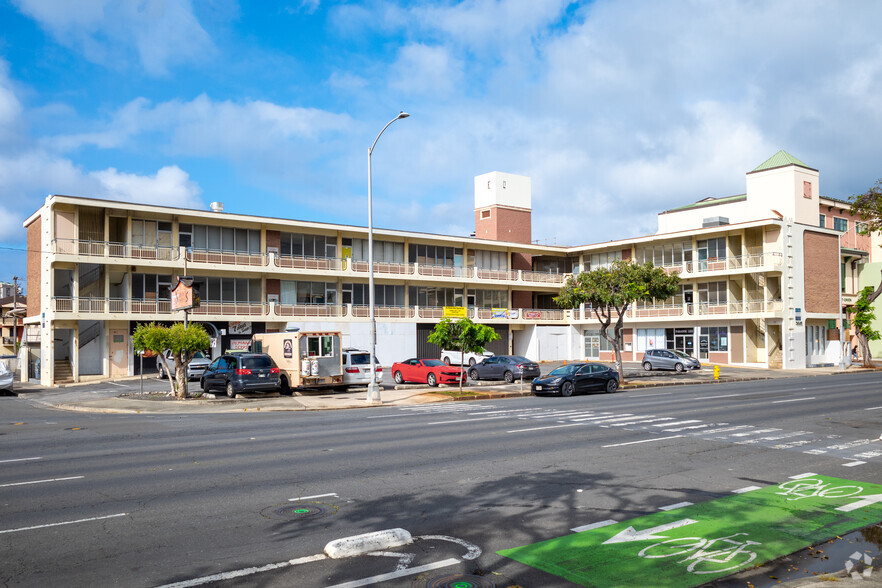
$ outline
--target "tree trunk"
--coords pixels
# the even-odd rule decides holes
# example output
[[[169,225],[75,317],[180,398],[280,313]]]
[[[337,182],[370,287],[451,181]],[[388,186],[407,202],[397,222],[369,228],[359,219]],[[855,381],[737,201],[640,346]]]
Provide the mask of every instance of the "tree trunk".
[[[464,347],[461,347],[460,350],[461,355],[460,362],[460,367],[461,373],[465,363],[465,354]],[[463,390],[463,381],[462,374],[460,374],[459,383],[459,395],[462,396]]]
[[[857,336],[862,357],[862,363],[863,367],[868,368],[873,367],[872,358],[869,346],[869,342],[867,338],[864,334],[858,332]]]
[[[173,372],[169,367],[169,365],[163,353],[158,353],[157,355],[158,361],[160,361],[164,367],[164,370],[167,376],[169,381],[170,389],[169,396],[176,396],[176,391],[174,379],[170,376]]]
[[[186,399],[188,396],[188,388],[187,365],[189,362],[184,359],[185,352],[180,353],[175,355],[176,384],[177,388],[177,397],[181,399]]]

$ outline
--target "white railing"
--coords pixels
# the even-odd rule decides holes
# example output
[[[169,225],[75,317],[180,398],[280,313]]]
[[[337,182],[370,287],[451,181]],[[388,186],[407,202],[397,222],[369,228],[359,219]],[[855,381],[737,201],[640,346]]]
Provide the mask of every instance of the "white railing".
[[[523,270],[521,273],[521,280],[525,282],[536,283],[541,283],[560,284],[564,283],[569,274],[565,274],[550,272],[542,272]]]
[[[344,260],[336,258],[322,257],[294,256],[289,256],[274,256],[274,262],[276,267],[292,269],[297,269],[321,271],[341,271],[343,268]]]
[[[374,261],[374,273],[393,275],[410,275],[414,273],[414,265],[406,263],[400,262]],[[362,273],[369,273],[369,262],[362,260],[349,260],[353,272]]]
[[[55,254],[94,257],[105,257],[167,261],[174,261],[180,258],[179,249],[171,246],[139,245],[127,243],[58,238],[52,241],[52,249]]]
[[[406,306],[374,306],[374,313],[376,318],[400,318],[402,319],[414,317],[414,307]],[[351,316],[359,318],[366,318],[370,316],[370,309],[369,305],[351,305]]]
[[[475,277],[482,280],[511,281],[517,281],[520,273],[516,270],[496,270],[479,268],[475,268]]]
[[[279,316],[316,317],[343,317],[346,313],[346,307],[334,304],[275,304],[275,314]]]
[[[267,265],[268,257],[266,253],[241,252],[187,249],[187,260],[192,263],[200,263],[226,265],[240,265],[254,267],[261,267]]]
[[[627,316],[638,318],[649,317],[664,317],[681,316],[685,313],[684,305],[680,304],[659,304],[655,305],[649,305],[633,307],[628,311]]]

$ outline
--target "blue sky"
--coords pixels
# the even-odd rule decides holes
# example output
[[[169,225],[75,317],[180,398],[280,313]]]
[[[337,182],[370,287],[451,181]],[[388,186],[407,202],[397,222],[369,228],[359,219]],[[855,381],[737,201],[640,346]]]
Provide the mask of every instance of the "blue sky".
[[[745,173],[782,148],[821,172],[821,194],[843,199],[870,188],[882,174],[882,47],[878,33],[882,4],[874,1],[639,1],[491,0],[404,2],[85,0],[0,0],[0,281],[25,275],[25,233],[20,223],[54,193],[201,208],[222,200],[226,211],[366,226],[366,151],[381,128],[402,109],[412,117],[395,123],[383,136],[373,155],[374,221],[378,227],[467,235],[473,230],[473,176],[495,170],[531,176],[533,183],[533,238],[545,243],[582,244],[655,232],[657,212],[706,197],[744,193]]]

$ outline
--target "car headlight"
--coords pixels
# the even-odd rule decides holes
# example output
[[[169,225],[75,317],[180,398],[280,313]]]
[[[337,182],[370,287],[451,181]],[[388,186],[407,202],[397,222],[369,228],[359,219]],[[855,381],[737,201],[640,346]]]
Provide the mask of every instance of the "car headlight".
[[[555,377],[548,380],[547,379],[547,384],[553,385],[558,384],[562,381],[563,378],[559,377]]]

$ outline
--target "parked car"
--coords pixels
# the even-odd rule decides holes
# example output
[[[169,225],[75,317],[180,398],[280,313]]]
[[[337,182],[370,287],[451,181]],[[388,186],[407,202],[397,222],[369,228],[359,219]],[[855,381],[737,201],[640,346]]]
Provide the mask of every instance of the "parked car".
[[[0,360],[0,390],[11,390],[13,387],[13,380],[14,376],[12,372],[7,365],[5,361]]]
[[[448,366],[445,362],[435,359],[421,359],[414,358],[394,363],[392,369],[394,380],[398,385],[406,382],[425,383],[433,387],[439,384],[456,384],[467,379],[466,371],[459,367]]]
[[[370,351],[348,348],[342,350],[343,378],[343,382],[345,386],[367,386],[370,382]],[[375,356],[375,380],[378,384],[382,381],[382,368]]]
[[[187,372],[188,380],[200,379],[205,370],[212,361],[201,352],[196,352],[187,367]],[[171,376],[174,380],[176,376],[174,368],[175,364],[172,352],[167,350],[164,354],[167,362],[171,371]],[[161,359],[157,357],[157,366],[159,377],[163,379],[168,377]]]
[[[522,356],[506,355],[501,355],[486,358],[472,366],[468,372],[470,378],[474,380],[486,379],[491,380],[504,379],[508,384],[520,379],[532,379],[540,376],[540,369],[538,364]]]
[[[591,390],[599,390],[611,393],[616,391],[619,386],[619,375],[617,371],[599,363],[572,363],[560,367],[552,371],[546,376],[532,380],[531,390],[534,395],[553,394],[559,394],[565,397],[571,396],[575,393]]]
[[[204,372],[200,380],[200,384],[204,393],[209,393],[212,388],[221,388],[225,390],[227,395],[231,398],[241,392],[280,391],[281,384],[279,370],[272,358],[265,354],[259,353],[238,353],[234,354],[226,354],[214,360]]]
[[[687,354],[677,350],[657,349],[651,349],[645,351],[642,361],[642,366],[645,371],[650,371],[654,369],[663,370],[675,370],[680,373],[686,370],[700,369],[701,365],[697,359]]]
[[[494,354],[486,350],[482,353],[476,353],[466,352],[464,358],[462,352],[454,350],[442,350],[441,355],[441,360],[448,365],[466,365],[473,366],[477,363],[488,357],[492,357]]]

